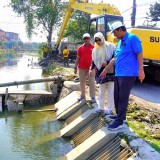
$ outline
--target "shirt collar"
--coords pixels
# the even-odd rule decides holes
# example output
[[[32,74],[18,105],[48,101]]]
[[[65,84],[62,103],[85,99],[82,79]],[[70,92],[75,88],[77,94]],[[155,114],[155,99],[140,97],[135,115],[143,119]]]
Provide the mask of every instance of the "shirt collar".
[[[127,31],[125,35],[121,40],[124,41],[128,38],[129,34]]]
[[[85,43],[82,45],[87,46],[91,46],[91,43],[87,45]]]

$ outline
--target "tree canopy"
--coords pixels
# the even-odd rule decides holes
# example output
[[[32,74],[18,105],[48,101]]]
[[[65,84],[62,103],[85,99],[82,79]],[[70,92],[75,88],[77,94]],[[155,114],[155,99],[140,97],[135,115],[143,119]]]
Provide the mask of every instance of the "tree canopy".
[[[68,24],[64,34],[64,37],[69,37],[70,39],[70,41],[80,41],[82,40],[82,36],[86,31],[87,33],[90,19],[90,14],[85,13],[85,12],[74,10],[72,13],[71,17]],[[84,2],[88,2],[88,0],[77,0],[78,3]]]
[[[64,34],[64,37],[70,37],[70,41],[81,41],[82,39],[82,35],[86,32],[88,31],[88,27],[90,18],[90,15],[80,11],[77,11],[73,12],[70,20],[67,26],[66,30]]]
[[[151,12],[148,14],[151,18],[152,21],[160,21],[160,3],[157,3],[157,1],[154,5],[150,5],[149,11]]]
[[[10,6],[11,6],[16,13],[18,13],[18,15],[23,16],[26,24],[26,31],[28,35],[29,39],[30,37],[31,39],[33,32],[34,34],[37,28],[41,33],[45,33],[47,34],[46,36],[48,43],[50,43],[52,38],[52,33],[59,24],[63,13],[62,5],[61,1],[57,0],[11,0]],[[42,30],[41,31],[40,26],[42,26]]]

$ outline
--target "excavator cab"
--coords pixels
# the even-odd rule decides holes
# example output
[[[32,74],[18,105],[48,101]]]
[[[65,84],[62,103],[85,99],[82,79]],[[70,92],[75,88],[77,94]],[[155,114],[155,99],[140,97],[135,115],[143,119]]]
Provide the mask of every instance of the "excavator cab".
[[[89,28],[89,32],[92,38],[91,37],[92,44],[94,40],[93,38],[95,33],[97,32],[101,32],[104,36],[106,40],[107,41],[111,42],[115,44],[118,42],[118,39],[114,37],[114,36],[110,34],[111,28],[110,28],[112,24],[116,21],[121,21],[123,24],[123,18],[122,16],[118,16],[105,14],[100,16],[99,16],[91,19],[90,22]]]

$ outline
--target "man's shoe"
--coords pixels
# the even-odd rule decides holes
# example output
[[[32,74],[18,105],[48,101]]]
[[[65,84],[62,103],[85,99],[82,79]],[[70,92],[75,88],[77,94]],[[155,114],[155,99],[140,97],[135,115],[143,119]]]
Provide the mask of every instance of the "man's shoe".
[[[117,121],[114,121],[113,123],[108,126],[108,129],[113,131],[116,130],[120,129],[124,127],[123,124],[123,122],[121,123]]]
[[[79,82],[79,77],[76,77],[74,80],[74,82]]]
[[[126,123],[127,121],[127,119],[123,120],[123,123]]]
[[[91,104],[92,108],[97,108],[98,106],[98,104],[96,102]]]
[[[83,100],[86,100],[86,98],[81,96],[82,97],[80,97],[77,99],[78,101],[79,102]]]
[[[113,120],[117,119],[117,115],[111,115],[110,114],[109,119]],[[124,121],[123,119],[123,123],[127,122],[126,118]]]
[[[113,120],[117,119],[117,115],[111,115],[110,114],[109,119]]]
[[[111,115],[112,114],[112,110],[105,110],[104,114],[107,115]]]
[[[101,113],[105,111],[99,108],[97,108],[94,110],[98,113]]]

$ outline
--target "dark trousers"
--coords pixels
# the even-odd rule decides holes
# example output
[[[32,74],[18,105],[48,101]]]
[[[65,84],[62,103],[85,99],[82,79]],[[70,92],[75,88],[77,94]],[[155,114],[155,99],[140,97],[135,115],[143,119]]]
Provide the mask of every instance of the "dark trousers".
[[[64,57],[64,66],[69,66],[68,59],[68,57]]]
[[[122,123],[124,122],[122,121],[126,119],[126,115],[128,104],[130,92],[136,79],[136,77],[126,77],[122,76],[120,77],[115,77],[114,86],[114,95],[115,105],[116,113],[118,117],[118,118],[115,120],[120,122]]]

